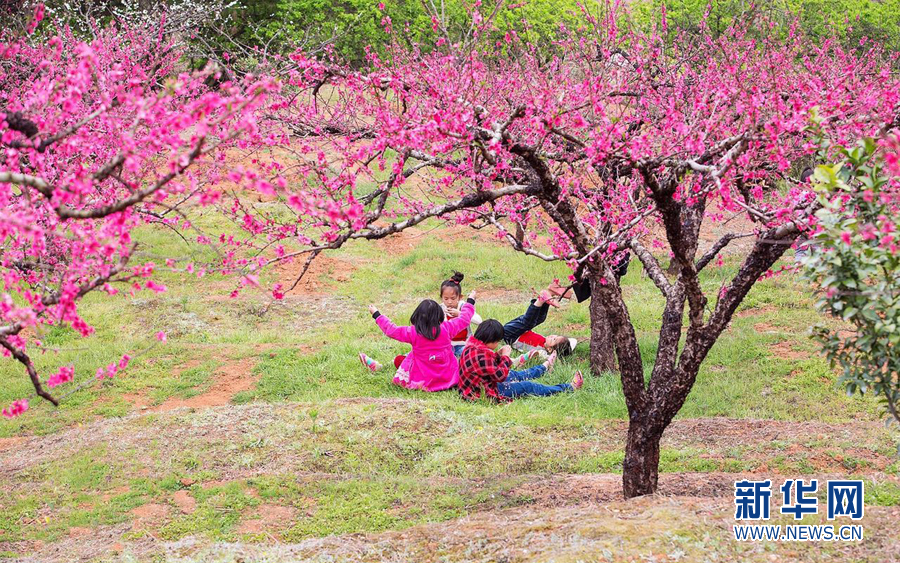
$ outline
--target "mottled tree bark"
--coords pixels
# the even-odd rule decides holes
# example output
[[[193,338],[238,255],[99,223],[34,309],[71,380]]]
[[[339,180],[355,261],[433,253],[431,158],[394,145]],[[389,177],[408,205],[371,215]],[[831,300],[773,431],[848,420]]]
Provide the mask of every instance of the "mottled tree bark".
[[[590,348],[590,364],[592,373],[596,376],[616,370],[615,344],[609,319],[609,313],[604,306],[602,299],[592,297],[590,301],[590,327],[591,331]]]
[[[623,469],[623,490],[625,498],[630,498],[655,493],[658,485],[658,473],[660,450],[661,429],[657,431],[656,427],[648,419],[642,418],[631,418],[628,431]]]

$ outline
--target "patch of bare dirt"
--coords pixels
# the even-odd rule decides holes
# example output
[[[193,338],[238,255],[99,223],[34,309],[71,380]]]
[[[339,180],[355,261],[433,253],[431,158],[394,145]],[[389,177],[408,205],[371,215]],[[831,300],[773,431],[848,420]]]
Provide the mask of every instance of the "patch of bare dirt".
[[[750,233],[758,228],[748,217],[745,212],[730,214],[720,220],[714,221],[708,218],[703,221],[700,233],[700,247],[698,255],[702,255],[719,240],[725,235],[731,233]],[[719,255],[746,254],[753,246],[756,237],[747,237],[733,240],[721,251]]]
[[[183,514],[190,514],[194,512],[196,508],[196,501],[188,490],[178,490],[172,496],[172,500],[178,508]]]
[[[497,231],[493,228],[475,229],[469,226],[461,225],[446,225],[434,230],[437,237],[444,242],[453,243],[462,240],[474,240],[491,244],[505,244],[498,240],[496,235]]]
[[[261,504],[244,515],[237,529],[237,533],[241,534],[252,535],[264,533],[277,537],[277,532],[290,526],[294,519],[296,514],[296,508],[272,504]]]
[[[128,485],[124,485],[115,488],[101,495],[101,500],[104,502],[108,502],[112,497],[130,492],[130,488]]]
[[[255,385],[257,378],[251,373],[255,364],[254,359],[246,358],[222,366],[214,373],[214,381],[212,387],[206,392],[187,399],[172,397],[150,410],[155,413],[184,407],[195,408],[204,408],[229,404],[233,396],[240,392],[249,390]]]
[[[0,452],[17,448],[22,445],[26,438],[22,437],[15,436],[13,437],[6,437],[0,438]]]
[[[326,294],[334,282],[345,282],[349,280],[356,268],[351,262],[335,258],[323,253],[315,258],[299,283],[291,289],[303,270],[306,260],[306,256],[300,256],[288,262],[284,261],[279,262],[275,268],[278,278],[278,282],[282,285],[286,296],[301,295],[310,296]]]
[[[156,528],[168,518],[169,510],[168,506],[163,504],[149,503],[133,509],[129,512],[133,516],[132,527],[133,530],[144,530]]]
[[[808,352],[797,350],[793,347],[791,343],[787,341],[783,341],[769,346],[769,351],[775,356],[782,359],[791,360],[802,360],[807,359],[810,357]]]
[[[383,238],[376,241],[379,248],[392,255],[400,255],[408,253],[415,249],[425,238],[430,232],[415,227],[411,227],[392,235]]]
[[[73,538],[84,537],[89,535],[93,532],[93,528],[83,527],[79,527],[70,527],[68,530],[68,536]]]

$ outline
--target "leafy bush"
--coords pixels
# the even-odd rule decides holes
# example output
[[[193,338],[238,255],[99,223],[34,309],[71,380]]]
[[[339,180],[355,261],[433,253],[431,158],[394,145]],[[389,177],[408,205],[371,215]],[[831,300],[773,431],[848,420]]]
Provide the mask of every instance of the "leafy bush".
[[[240,31],[244,39],[284,46],[333,39],[333,49],[344,60],[359,64],[364,60],[366,47],[370,47],[381,54],[385,53],[385,44],[389,39],[384,30],[383,18],[389,17],[395,29],[410,44],[418,44],[427,52],[439,37],[431,18],[431,8],[427,9],[420,0],[386,0],[382,3],[371,0],[345,0],[341,2],[326,0],[246,0],[244,9],[235,12],[235,18],[247,25],[255,21],[260,24],[258,30],[247,27]],[[496,31],[490,39],[497,40],[510,30],[518,30],[531,42],[548,48],[559,32],[560,24],[572,24],[582,12],[575,0],[556,0],[548,2],[505,3],[494,16]],[[463,39],[470,28],[472,2],[463,0],[434,1],[439,18],[451,38]],[[477,8],[483,18],[492,16],[496,2],[485,2]]]
[[[873,392],[884,399],[887,409],[900,423],[900,265],[900,239],[897,232],[896,218],[900,199],[900,141],[895,137],[880,144],[871,139],[863,140],[851,149],[838,149],[845,159],[841,164],[818,166],[815,173],[818,202],[823,207],[817,212],[818,230],[813,236],[810,252],[803,260],[805,276],[821,288],[821,296],[816,305],[819,310],[839,318],[853,326],[850,332],[819,326],[813,328],[813,338],[819,342],[829,360],[843,368],[841,381],[849,393]]]
[[[791,23],[796,16],[802,28],[809,35],[820,38],[831,37],[833,33],[849,44],[858,44],[865,37],[883,44],[894,50],[900,48],[900,3],[873,0],[647,0],[643,0],[633,5],[633,17],[636,24],[646,27],[659,20],[664,5],[670,30],[696,28],[708,9],[708,24],[714,33],[721,33],[738,17],[746,17],[747,12],[756,11],[783,23]]]

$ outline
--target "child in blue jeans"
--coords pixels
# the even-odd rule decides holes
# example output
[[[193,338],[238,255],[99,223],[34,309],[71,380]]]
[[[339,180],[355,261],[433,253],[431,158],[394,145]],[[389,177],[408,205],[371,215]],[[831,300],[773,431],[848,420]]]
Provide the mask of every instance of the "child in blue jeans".
[[[583,378],[580,371],[576,373],[571,384],[567,383],[551,386],[535,383],[529,380],[538,378],[551,370],[556,359],[556,353],[552,353],[543,364],[521,371],[510,371],[513,361],[509,356],[511,349],[507,344],[499,348],[504,335],[504,328],[497,320],[491,319],[482,323],[469,340],[460,359],[460,380],[458,386],[461,396],[468,400],[475,400],[481,397],[483,392],[486,397],[497,402],[508,402],[520,396],[547,396],[566,391],[578,389],[583,385]]]

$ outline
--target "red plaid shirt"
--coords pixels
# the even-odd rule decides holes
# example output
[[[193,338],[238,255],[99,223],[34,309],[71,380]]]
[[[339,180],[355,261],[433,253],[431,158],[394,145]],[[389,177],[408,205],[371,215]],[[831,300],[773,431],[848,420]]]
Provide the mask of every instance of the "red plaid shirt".
[[[499,395],[497,384],[506,380],[513,361],[508,356],[501,356],[473,337],[470,337],[462,353],[459,361],[460,369],[460,380],[458,386],[459,391],[462,397],[467,400],[476,400],[481,397],[482,388],[486,397],[498,402],[508,402],[513,399]]]

